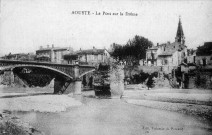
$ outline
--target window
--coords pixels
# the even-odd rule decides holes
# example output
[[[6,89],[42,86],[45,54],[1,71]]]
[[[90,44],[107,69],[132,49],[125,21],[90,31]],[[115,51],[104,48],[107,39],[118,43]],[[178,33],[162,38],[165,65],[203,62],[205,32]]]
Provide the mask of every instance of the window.
[[[203,66],[206,66],[207,64],[207,62],[206,58],[203,58],[202,60]]]
[[[164,65],[167,65],[168,64],[168,60],[165,59],[164,61]]]

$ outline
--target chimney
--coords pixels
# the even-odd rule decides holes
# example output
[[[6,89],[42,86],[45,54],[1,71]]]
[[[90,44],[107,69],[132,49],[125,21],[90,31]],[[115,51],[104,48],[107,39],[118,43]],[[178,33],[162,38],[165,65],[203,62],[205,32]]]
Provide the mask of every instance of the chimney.
[[[41,49],[44,47],[40,46],[40,50]]]
[[[54,44],[52,44],[52,48],[54,48]]]
[[[167,41],[167,44],[170,44],[170,41]]]
[[[159,43],[157,43],[157,46],[159,46]]]
[[[49,45],[47,45],[47,48],[49,48]]]
[[[95,49],[94,45],[93,48],[94,49]]]

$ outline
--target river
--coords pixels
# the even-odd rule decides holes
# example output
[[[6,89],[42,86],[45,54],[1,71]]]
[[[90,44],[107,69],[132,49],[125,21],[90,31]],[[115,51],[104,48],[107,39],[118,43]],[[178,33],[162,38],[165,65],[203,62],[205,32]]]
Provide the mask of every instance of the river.
[[[86,91],[80,96],[74,97],[79,100],[84,104],[82,106],[74,107],[69,108],[66,112],[54,113],[28,112],[11,112],[22,120],[28,122],[33,126],[38,129],[42,131],[47,135],[120,135],[138,135],[147,134],[153,135],[157,134],[170,135],[170,134],[177,135],[183,135],[181,134],[190,135],[212,135],[212,127],[211,123],[198,120],[196,117],[174,112],[149,108],[144,107],[126,103],[124,99],[99,99],[94,97],[94,91]]]

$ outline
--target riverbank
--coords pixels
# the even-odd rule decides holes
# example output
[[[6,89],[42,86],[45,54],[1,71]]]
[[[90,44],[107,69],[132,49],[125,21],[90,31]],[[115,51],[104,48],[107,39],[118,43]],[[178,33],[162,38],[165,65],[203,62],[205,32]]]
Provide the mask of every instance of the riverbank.
[[[76,106],[80,106],[82,103],[67,95],[40,95],[38,96],[17,97],[9,98],[1,98],[0,101],[1,104],[0,109],[0,134],[5,135],[11,135],[9,134],[16,135],[43,135],[45,134],[41,132],[32,127],[27,123],[22,121],[10,114],[11,111],[27,111],[27,112],[31,111],[42,112],[59,112],[66,111],[67,108]],[[6,110],[8,111],[3,111]]]
[[[202,90],[182,89],[160,89],[144,90],[146,89],[140,90],[134,90],[130,89],[132,90],[125,90],[125,92],[124,96],[126,100],[124,100],[128,103],[147,107],[152,108],[160,109],[170,111],[178,112],[190,115],[193,115],[198,116],[199,119],[206,120],[212,120],[212,91],[210,90]]]
[[[82,96],[66,95],[53,95],[49,93],[44,95],[36,95],[32,96],[31,94],[38,94],[42,92],[46,93],[45,89],[40,89],[38,93],[31,93],[30,91],[22,90],[27,92],[30,95],[21,95],[21,90],[16,90],[12,91],[8,98],[7,93],[2,93],[1,101],[0,103],[5,102],[5,100],[13,100],[11,105],[8,101],[8,106],[15,105],[19,103],[27,106],[19,109],[24,108],[29,111],[11,111],[10,119],[18,120],[18,116],[22,120],[16,123],[22,123],[21,121],[25,121],[29,123],[33,127],[26,127],[26,133],[36,130],[35,134],[40,135],[37,130],[43,131],[46,135],[59,135],[57,134],[67,135],[71,134],[76,135],[83,134],[87,135],[94,134],[111,134],[109,135],[121,134],[125,135],[132,134],[145,134],[148,130],[149,134],[193,134],[194,132],[197,134],[210,134],[211,129],[211,125],[210,123],[197,120],[196,117],[186,115],[179,113],[169,111],[165,111],[160,109],[153,109],[149,107],[139,106],[132,103],[127,103],[123,101],[130,100],[140,100],[145,98],[146,103],[147,104],[154,100],[147,100],[154,92],[157,96],[157,93],[167,93],[167,90],[159,91],[149,90],[125,90],[124,95],[122,99],[105,99],[95,98],[94,91],[83,91]],[[78,107],[74,106],[69,108],[65,111],[56,113],[39,113],[42,111],[46,112],[42,106],[46,107],[41,104],[47,104],[46,108],[56,104],[56,107],[58,102],[63,100],[66,104],[70,100],[66,99],[68,98],[80,101],[84,104]],[[183,130],[165,130],[167,131],[159,130],[155,130],[155,128],[181,129]],[[28,105],[36,106],[36,102],[39,102],[40,106],[34,110]],[[17,98],[15,95],[11,95],[12,92],[19,93]],[[19,134],[25,134],[24,128],[21,128],[23,132]],[[17,124],[14,130],[19,129]],[[152,105],[157,105],[156,100]],[[54,98],[58,96],[63,99]],[[180,92],[177,92],[172,91],[172,94]],[[12,118],[14,114],[16,117]],[[5,126],[4,129],[8,129]],[[148,127],[152,130],[147,129]],[[15,110],[20,110],[16,108]],[[5,111],[9,113],[10,111]]]
[[[6,111],[0,111],[0,134],[3,135],[43,135],[45,134],[40,131],[36,129],[29,125],[30,124],[22,121],[18,118],[10,114],[10,112]]]
[[[5,87],[1,87],[0,90],[0,134],[3,135],[44,135],[44,133],[43,133],[31,126],[26,122],[21,121],[18,117],[12,115],[11,112],[16,111],[28,112],[32,111],[37,112],[59,112],[66,111],[67,108],[72,107],[79,106],[83,104],[79,101],[75,100],[72,95],[55,95],[51,94],[52,89],[34,88],[23,88]]]
[[[5,98],[1,98],[0,101],[1,103],[0,110],[19,111],[30,111],[47,112],[57,112],[66,111],[67,108],[75,106],[79,106],[83,104],[82,103],[67,95],[39,95],[37,96],[31,96],[21,97]]]

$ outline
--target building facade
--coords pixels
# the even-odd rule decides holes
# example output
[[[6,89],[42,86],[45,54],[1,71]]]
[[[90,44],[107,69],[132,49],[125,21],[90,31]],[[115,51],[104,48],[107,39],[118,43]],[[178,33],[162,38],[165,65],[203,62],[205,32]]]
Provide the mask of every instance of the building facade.
[[[175,40],[176,41],[172,43],[168,42],[163,44],[157,44],[157,46],[154,46],[148,49],[146,55],[146,61],[148,66],[177,66],[184,61],[187,56],[187,47],[185,44],[185,39],[182,27],[181,19],[179,19],[179,21],[176,35]]]
[[[192,64],[196,63],[196,51],[192,49],[189,49],[187,50],[188,54],[187,59],[187,63],[191,64],[194,63]]]
[[[212,65],[212,42],[205,42],[203,46],[200,47],[199,51],[196,52],[195,63],[198,65],[206,66],[207,65]]]
[[[73,52],[73,49],[70,47],[62,47],[64,48],[58,47],[54,47],[54,45],[51,46],[53,47],[49,47],[49,45],[47,45],[47,48],[43,48],[42,45],[39,50],[36,50],[36,60],[40,62],[48,62],[57,63],[61,64],[65,62],[64,61],[63,56],[66,54],[70,54],[68,53]]]
[[[81,64],[89,65],[93,65],[95,66],[100,64],[101,63],[107,64],[109,62],[110,56],[109,52],[105,49],[96,49],[94,46],[93,49],[83,50],[79,49],[81,50],[75,52],[75,53],[68,54],[64,56],[64,58],[68,64],[73,64],[77,61]]]
[[[152,46],[154,47],[149,48],[146,53],[146,61],[147,65],[152,66],[157,66],[157,56],[158,52],[157,54],[158,48],[157,46]]]

